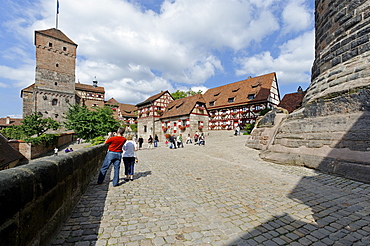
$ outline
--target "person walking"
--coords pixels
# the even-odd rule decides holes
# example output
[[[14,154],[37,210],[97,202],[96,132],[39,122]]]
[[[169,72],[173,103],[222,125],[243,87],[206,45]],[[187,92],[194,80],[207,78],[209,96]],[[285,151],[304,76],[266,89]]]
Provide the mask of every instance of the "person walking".
[[[125,142],[126,142],[126,138],[122,136],[125,130],[123,127],[119,127],[115,136],[110,133],[108,136],[108,138],[105,142],[105,144],[109,144],[107,153],[99,173],[97,184],[102,184],[105,178],[107,172],[111,164],[113,163],[114,167],[114,171],[113,186],[118,186],[119,184],[119,176],[120,166],[122,154],[123,149],[122,148]]]
[[[176,144],[176,138],[175,134],[172,134],[169,140],[170,140],[170,148],[173,149],[177,149]]]
[[[54,155],[57,156],[58,154],[58,148],[56,146],[54,149]]]
[[[177,138],[177,143],[179,149],[181,147],[184,148],[182,134],[180,134]]]
[[[148,139],[148,149],[152,149],[153,145],[153,139],[151,135],[150,135]]]
[[[129,135],[128,134],[126,143],[123,146],[123,151],[124,151],[122,159],[124,163],[125,169],[125,173],[126,177],[125,180],[126,182],[131,180],[132,182],[134,179],[134,171],[135,159],[136,159],[135,155],[135,151],[138,151],[137,146],[133,139],[132,135]]]
[[[158,147],[158,145],[159,139],[157,134],[155,134],[154,139],[154,147]]]
[[[142,149],[142,146],[144,141],[141,135],[138,140],[139,148],[140,149]]]

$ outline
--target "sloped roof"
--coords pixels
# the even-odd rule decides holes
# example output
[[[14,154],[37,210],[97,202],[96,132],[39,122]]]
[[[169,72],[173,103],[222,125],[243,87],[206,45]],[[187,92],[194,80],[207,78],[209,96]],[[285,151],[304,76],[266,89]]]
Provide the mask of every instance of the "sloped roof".
[[[276,78],[276,73],[270,73],[268,74],[240,81],[215,88],[209,89],[205,92],[203,96],[207,103],[208,110],[209,109],[223,108],[225,107],[267,101],[269,97],[273,82]],[[254,99],[248,99],[248,95],[254,95]],[[209,106],[209,102],[215,102],[213,106]],[[230,103],[228,99],[233,98],[234,101]]]
[[[119,105],[118,101],[116,101],[113,97],[107,101],[106,102],[105,104],[112,105],[117,105],[118,106]]]
[[[171,102],[167,107],[161,119],[185,115],[189,115],[192,111],[198,102],[199,103],[205,104],[206,102],[203,97],[202,94],[195,94],[195,95],[179,99]]]
[[[168,91],[169,90],[163,91],[155,95],[148,98],[144,101],[135,105],[138,107],[139,107],[143,106],[147,104],[149,104],[153,102],[159,98],[166,93],[169,93],[167,94],[171,95]]]
[[[6,124],[7,118],[0,118],[0,126],[10,126],[21,125],[21,123],[22,119],[20,118],[9,118],[10,123],[8,124]]]
[[[21,154],[10,145],[7,140],[4,136],[0,134],[0,167],[6,166],[8,164],[17,160],[20,160],[24,158],[25,157]]]
[[[306,92],[302,91],[301,91],[294,93],[286,94],[281,101],[278,106],[285,109],[290,113],[302,106],[302,102]]]
[[[60,30],[55,28],[51,28],[51,29],[36,31],[34,32],[47,36],[52,37],[59,40],[72,44],[77,46],[77,44],[75,43],[70,39],[61,31]]]
[[[126,117],[137,117],[137,114],[135,112],[137,111],[137,107],[135,105],[119,103],[119,108],[122,115]]]
[[[105,91],[104,87],[95,87],[91,85],[83,84],[79,83],[75,83],[75,89],[77,90],[91,92],[105,93]]]

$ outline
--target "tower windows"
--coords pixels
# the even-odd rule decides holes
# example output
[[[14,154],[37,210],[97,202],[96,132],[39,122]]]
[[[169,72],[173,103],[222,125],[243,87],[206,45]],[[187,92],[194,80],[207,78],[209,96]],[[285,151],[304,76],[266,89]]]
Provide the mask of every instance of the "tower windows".
[[[53,84],[56,86],[59,84],[56,82]]]
[[[56,63],[56,67],[59,67],[59,65],[60,64]]]
[[[48,45],[49,47],[53,47],[53,45],[50,41]]]
[[[67,51],[67,47],[63,47],[63,51]]]
[[[57,99],[53,99],[52,102],[52,106],[56,106],[58,102],[58,100]]]

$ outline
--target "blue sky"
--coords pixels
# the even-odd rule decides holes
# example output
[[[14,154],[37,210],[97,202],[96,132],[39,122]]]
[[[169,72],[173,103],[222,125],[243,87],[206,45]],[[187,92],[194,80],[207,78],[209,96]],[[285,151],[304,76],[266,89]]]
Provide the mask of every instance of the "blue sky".
[[[306,89],[310,83],[311,69],[314,57],[314,0],[116,0],[60,0],[59,29],[78,45],[77,54],[76,81],[90,85],[96,76],[100,86],[105,86],[106,100],[113,98],[122,103],[136,104],[163,90],[175,91],[192,89],[205,91],[211,88],[276,71],[281,96],[297,91],[298,85]],[[56,0],[2,0],[0,8],[0,117],[22,117],[22,109],[21,90],[34,83],[35,61],[34,31],[56,27]]]

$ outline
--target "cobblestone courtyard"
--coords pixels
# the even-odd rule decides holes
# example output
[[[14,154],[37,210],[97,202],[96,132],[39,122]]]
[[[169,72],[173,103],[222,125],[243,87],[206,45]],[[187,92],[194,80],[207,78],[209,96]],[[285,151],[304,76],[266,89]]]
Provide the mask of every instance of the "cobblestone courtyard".
[[[101,185],[95,185],[95,178],[78,205],[53,242],[53,245],[286,245],[370,245],[370,185],[342,178],[319,173],[302,167],[282,166],[262,161],[258,156],[258,151],[244,147],[246,136],[233,136],[232,132],[212,133],[207,139],[205,146],[186,145],[182,148],[173,150],[168,148],[163,144],[152,150],[145,149],[138,151],[139,162],[135,167],[135,180],[125,183],[121,174],[122,185],[114,187],[107,180]]]

